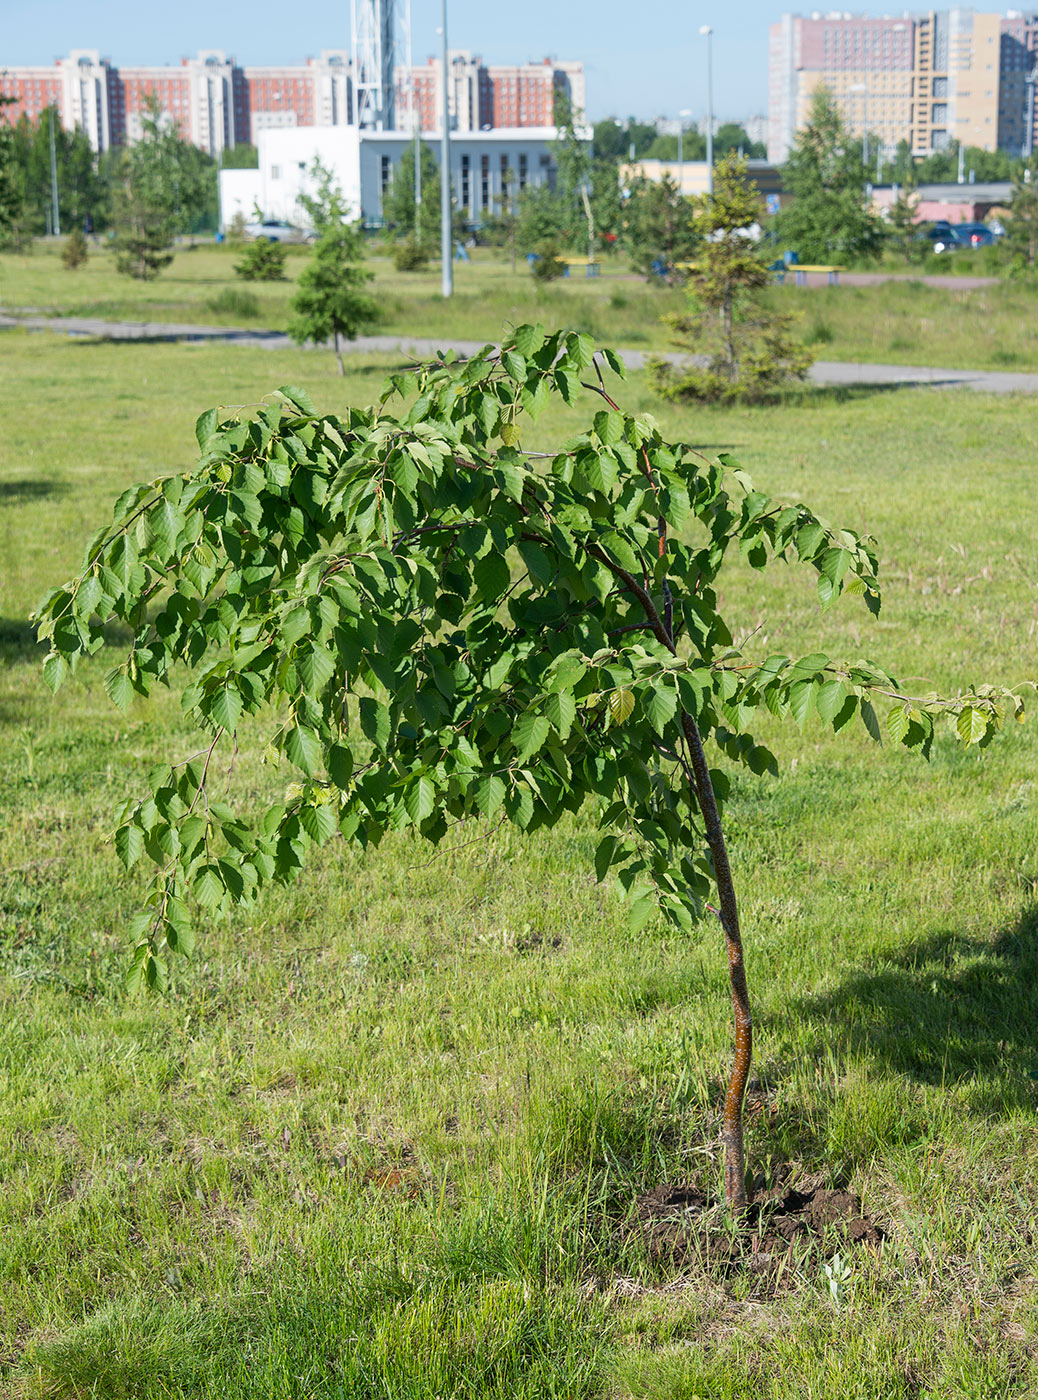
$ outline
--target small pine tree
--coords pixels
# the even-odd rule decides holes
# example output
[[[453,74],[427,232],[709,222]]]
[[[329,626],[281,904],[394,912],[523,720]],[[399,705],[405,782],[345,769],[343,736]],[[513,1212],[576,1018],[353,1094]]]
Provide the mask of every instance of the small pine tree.
[[[536,251],[535,260],[530,264],[533,277],[539,282],[546,282],[558,279],[565,275],[566,265],[558,256],[556,245],[551,242],[545,242],[540,245]]]
[[[394,266],[397,271],[419,271],[424,269],[428,262],[428,256],[422,243],[412,234],[394,244],[392,254]]]
[[[765,258],[747,231],[760,217],[760,195],[748,178],[746,161],[729,153],[715,167],[714,192],[697,200],[693,226],[702,240],[696,266],[690,277],[691,312],[662,318],[679,334],[681,344],[706,362],[678,368],[658,360],[650,365],[650,379],[657,391],[666,397],[714,401],[759,399],[791,379],[803,379],[813,360],[813,353],[791,334],[792,317],[764,309],[755,294],[770,281]]]
[[[119,273],[141,280],[151,280],[173,261],[172,222],[168,210],[145,199],[128,180],[116,191],[114,220],[116,231],[113,247],[116,254],[116,268]]]
[[[235,274],[244,281],[272,281],[285,280],[285,268],[287,253],[285,247],[268,239],[260,238],[245,247],[241,261],[234,265]]]
[[[669,282],[675,278],[675,264],[690,260],[695,254],[699,240],[693,224],[693,205],[689,199],[681,195],[675,182],[668,174],[659,181],[651,181],[641,176],[633,184],[627,210],[627,225],[624,237],[632,265],[636,270]]]
[[[1013,193],[1009,208],[1009,216],[1006,223],[1006,240],[1016,266],[1034,271],[1038,263],[1038,154],[1034,154],[1013,177]]]
[[[77,227],[67,238],[60,258],[65,268],[71,271],[76,269],[86,262],[88,257],[88,250],[86,238],[82,230]]]
[[[378,305],[361,290],[373,275],[362,263],[365,256],[360,228],[340,221],[325,225],[309,262],[299,277],[298,289],[290,304],[295,314],[288,327],[289,335],[298,343],[333,341],[341,375],[345,373],[340,344],[341,338],[352,339],[365,326],[376,323],[379,317]]]

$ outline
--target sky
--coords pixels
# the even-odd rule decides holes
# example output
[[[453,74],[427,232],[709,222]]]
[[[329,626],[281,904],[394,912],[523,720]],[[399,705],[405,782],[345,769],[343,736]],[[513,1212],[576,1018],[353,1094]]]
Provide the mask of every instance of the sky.
[[[714,114],[724,121],[766,112],[768,27],[787,7],[777,0],[618,0],[449,0],[448,35],[451,47],[468,49],[488,62],[510,63],[553,58],[583,60],[587,72],[588,118],[674,116],[686,109],[698,121],[706,112],[706,41],[698,34],[701,24],[712,26]],[[48,64],[73,48],[95,48],[118,64],[175,63],[202,48],[221,48],[244,64],[295,62],[326,48],[349,47],[349,0],[308,0],[296,7],[279,0],[178,0],[164,4],[111,0],[99,5],[78,0],[0,0],[0,65]],[[412,0],[415,60],[420,62],[439,49],[440,0]],[[853,12],[877,15],[903,12],[903,5],[858,0]]]

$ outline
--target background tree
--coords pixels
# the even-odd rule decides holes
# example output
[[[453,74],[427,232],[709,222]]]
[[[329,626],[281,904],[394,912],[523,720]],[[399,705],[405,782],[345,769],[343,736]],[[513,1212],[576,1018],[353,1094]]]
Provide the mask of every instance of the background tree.
[[[438,249],[440,233],[440,187],[439,164],[430,148],[423,141],[420,145],[421,201],[418,224],[416,228],[415,184],[415,160],[413,143],[406,146],[393,174],[393,179],[384,201],[384,213],[387,221],[397,235],[409,235],[428,249]]]
[[[182,140],[154,94],[146,96],[141,118],[143,135],[123,153],[121,173],[128,182],[134,201],[140,206],[163,215],[172,233],[188,234],[206,227],[216,228],[218,205],[218,167],[213,159],[191,143]]]
[[[23,115],[13,131],[13,158],[17,166],[26,229],[32,235],[42,235],[50,226],[52,199],[50,155],[50,122],[54,120],[54,139],[60,223],[64,231],[88,226],[99,229],[106,226],[109,213],[108,186],[86,135],[79,127],[69,132],[63,128],[56,107],[44,111],[35,123]]]
[[[290,305],[294,314],[288,325],[288,334],[298,343],[333,341],[340,374],[345,373],[340,340],[354,338],[364,327],[378,323],[379,306],[361,290],[372,277],[370,270],[363,266],[364,254],[363,238],[359,226],[341,222],[327,222],[301,275]]]
[[[14,131],[4,119],[3,107],[13,104],[14,98],[0,96],[0,247],[9,240],[23,206],[23,190],[16,159]]]
[[[557,88],[554,101],[554,117],[558,138],[551,144],[554,167],[554,188],[551,194],[557,205],[558,237],[562,247],[588,250],[588,228],[583,191],[590,193],[592,164],[590,143],[583,138],[581,131],[582,114],[575,111],[567,94]]]
[[[758,220],[761,207],[760,193],[747,178],[746,161],[729,153],[715,165],[713,193],[697,199],[694,226],[702,239],[689,277],[691,312],[663,318],[678,334],[679,342],[701,362],[677,367],[657,359],[650,367],[650,379],[657,391],[668,397],[710,400],[758,400],[789,381],[803,378],[815,357],[791,332],[793,317],[765,309],[756,295],[770,280],[766,253],[746,232]]]
[[[719,125],[714,138],[714,149],[715,157],[730,153],[741,154],[748,159],[766,159],[766,148],[763,142],[752,142],[742,124],[728,122]]]
[[[116,256],[116,268],[122,274],[141,280],[152,280],[173,261],[173,219],[167,206],[150,204],[144,192],[134,184],[132,173],[127,162],[123,180],[113,193],[113,214],[115,233],[112,246]]]
[[[1038,263],[1038,153],[1036,153],[1013,175],[1013,189],[1006,226],[1006,243],[1016,265],[1033,271]]]
[[[570,217],[572,213],[547,185],[528,186],[519,194],[517,240],[520,251],[525,254],[533,251],[546,242],[567,247],[572,245],[573,231],[568,225],[572,222]],[[586,231],[586,218],[581,213],[581,226]]]
[[[220,166],[224,169],[258,169],[258,151],[256,147],[248,143],[239,143],[232,147],[225,147],[221,153]]]
[[[776,219],[776,227],[781,244],[797,252],[801,262],[823,263],[873,257],[881,247],[882,231],[878,221],[869,209],[866,191],[867,176],[861,161],[861,144],[849,139],[833,95],[824,87],[814,93],[807,125],[798,133],[784,172],[784,183],[792,198]]]
[[[65,240],[61,256],[62,263],[67,270],[75,270],[88,260],[88,251],[86,238],[81,228],[74,228]]]
[[[569,812],[597,818],[596,876],[616,875],[637,930],[657,911],[685,934],[707,911],[721,922],[735,1016],[735,1056],[724,1107],[725,1195],[736,1212],[748,1202],[741,1109],[752,1057],[752,1028],[739,913],[722,820],[731,763],[761,775],[777,765],[750,730],[764,708],[802,724],[812,712],[839,732],[856,719],[878,740],[877,699],[886,707],[889,738],[927,755],[938,715],[950,712],[965,744],[983,743],[1020,704],[1013,692],[970,692],[948,702],[909,693],[875,663],[743,654],[731,645],[740,620],[722,616],[720,578],[732,547],[756,569],[799,560],[814,570],[823,606],[849,591],[879,611],[875,542],[829,526],[803,505],[772,501],[725,459],[713,461],[616,404],[603,375],[623,365],[584,336],[522,326],[496,351],[392,379],[377,405],[322,418],[302,391],[285,387],[252,418],[210,410],[198,419],[199,464],[127,491],[88,546],[82,574],[43,599],[35,620],[52,647],[43,674],[54,690],[81,659],[131,631],[130,652],[105,675],[105,690],[122,709],[160,683],[183,685],[182,710],[204,733],[201,753],[151,769],[146,796],[121,810],[114,846],[127,869],[146,856],[156,872],[143,912],[132,922],[134,981],[163,986],[168,953],[191,950],[198,908],[213,916],[298,876],[312,849],[340,835],[370,850],[395,829],[435,843],[456,839],[458,823],[509,822],[525,832],[554,826]],[[233,749],[241,719],[270,715],[269,757],[297,774],[281,799],[261,813],[230,805],[218,749]],[[574,404],[585,382],[597,410],[554,456],[530,458],[521,447],[524,420],[557,395]]]
[[[245,245],[240,261],[234,265],[235,274],[244,281],[274,281],[285,280],[285,269],[288,250],[280,243],[263,238],[258,238]]]
[[[887,244],[908,262],[920,261],[930,249],[926,241],[919,237],[920,230],[917,221],[919,198],[918,192],[911,181],[899,187],[897,198],[889,208],[886,226]]]
[[[646,159],[656,159],[674,163],[678,158],[678,138],[676,133],[664,133],[656,136],[646,153]],[[704,161],[706,157],[706,145],[705,136],[695,127],[687,127],[682,137],[681,152],[683,161]]]
[[[655,123],[639,122],[629,117],[626,122],[610,117],[595,123],[593,129],[593,154],[596,159],[607,159],[619,164],[630,159],[632,155],[636,159],[646,154],[657,134]]]
[[[535,252],[535,256],[530,265],[531,274],[537,282],[545,283],[562,278],[566,272],[566,265],[559,256],[557,246],[551,242],[546,242],[539,245]]]
[[[672,281],[681,276],[675,270],[676,264],[690,260],[695,254],[701,238],[694,225],[695,210],[692,201],[679,193],[676,182],[667,174],[660,181],[652,181],[642,175],[632,182],[625,210],[624,245],[634,268],[638,271]]]

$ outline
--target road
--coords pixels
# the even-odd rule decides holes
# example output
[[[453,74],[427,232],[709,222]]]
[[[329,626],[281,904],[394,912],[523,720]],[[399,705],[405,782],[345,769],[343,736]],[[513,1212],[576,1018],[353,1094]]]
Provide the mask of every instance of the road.
[[[276,350],[291,349],[292,342],[281,332],[187,324],[110,321],[93,318],[0,314],[0,328],[15,328],[62,333],[72,336],[148,342],[220,343]],[[1038,393],[1038,374],[912,366],[817,361],[809,374],[810,382],[825,386],[925,386],[966,388],[989,393]],[[452,349],[462,356],[477,352],[485,342],[456,340],[447,343],[425,338],[377,335],[359,337],[348,345],[348,354],[400,354],[416,360],[428,359],[441,350]],[[642,368],[651,357],[678,363],[687,358],[679,352],[649,352],[633,349],[618,350],[630,368]]]

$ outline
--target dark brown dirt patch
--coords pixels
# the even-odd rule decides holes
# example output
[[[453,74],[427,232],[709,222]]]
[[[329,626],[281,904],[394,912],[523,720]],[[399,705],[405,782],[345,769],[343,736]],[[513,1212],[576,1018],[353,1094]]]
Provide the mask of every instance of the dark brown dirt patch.
[[[863,1214],[860,1199],[846,1190],[830,1188],[804,1181],[797,1186],[781,1185],[759,1194],[737,1222],[730,1217],[723,1202],[712,1200],[695,1188],[667,1183],[639,1197],[632,1228],[642,1235],[656,1264],[681,1272],[699,1268],[722,1277],[744,1272],[777,1284],[785,1275],[790,1281],[808,1255],[827,1259],[849,1247],[878,1247],[884,1237],[882,1228]]]

